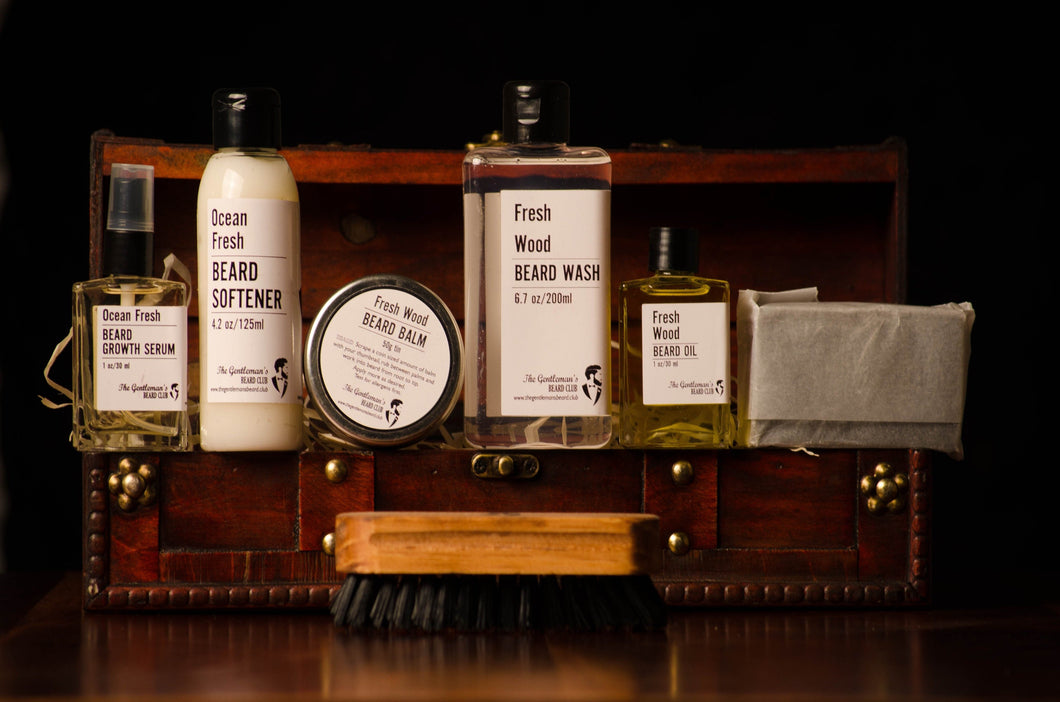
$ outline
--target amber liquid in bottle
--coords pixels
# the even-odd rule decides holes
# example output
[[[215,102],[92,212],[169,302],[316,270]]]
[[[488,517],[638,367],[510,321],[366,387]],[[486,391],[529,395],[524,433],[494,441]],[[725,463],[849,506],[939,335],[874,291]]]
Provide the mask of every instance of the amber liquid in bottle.
[[[619,440],[623,446],[635,448],[721,448],[731,446],[735,427],[730,405],[729,320],[730,289],[727,282],[703,277],[689,271],[660,270],[650,277],[624,282],[619,288],[621,323]]]

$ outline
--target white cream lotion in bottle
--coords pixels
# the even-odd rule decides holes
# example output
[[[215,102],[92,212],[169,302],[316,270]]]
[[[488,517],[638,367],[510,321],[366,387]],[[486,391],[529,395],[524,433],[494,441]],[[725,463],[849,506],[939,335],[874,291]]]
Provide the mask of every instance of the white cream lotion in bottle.
[[[199,435],[203,451],[297,450],[302,446],[302,342],[299,199],[295,180],[286,159],[280,154],[280,97],[273,89],[255,88],[242,90],[217,90],[213,96],[213,140],[217,152],[210,157],[200,182],[197,210],[197,251],[199,294],[200,391]]]

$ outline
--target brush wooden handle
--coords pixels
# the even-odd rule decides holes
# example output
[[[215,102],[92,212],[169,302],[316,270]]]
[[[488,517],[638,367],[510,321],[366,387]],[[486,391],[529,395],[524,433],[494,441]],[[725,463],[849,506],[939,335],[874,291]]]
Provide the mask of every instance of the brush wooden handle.
[[[628,575],[649,573],[658,568],[662,559],[657,515],[614,513],[494,513],[472,512],[350,512],[337,514],[335,537],[336,571],[366,574]]]

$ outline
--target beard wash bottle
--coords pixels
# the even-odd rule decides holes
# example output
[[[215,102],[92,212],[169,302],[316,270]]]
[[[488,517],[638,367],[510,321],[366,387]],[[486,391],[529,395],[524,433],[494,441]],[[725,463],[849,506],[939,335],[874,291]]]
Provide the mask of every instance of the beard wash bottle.
[[[569,127],[569,87],[560,81],[507,82],[503,91],[503,145],[475,148],[464,158],[463,173],[465,233],[465,440],[476,447],[595,448],[607,444],[611,436],[610,381],[610,208],[611,158],[600,148],[567,146]]]
[[[152,277],[154,217],[154,169],[151,165],[112,164],[107,224],[103,242],[102,277],[73,285],[73,443],[78,450],[127,450],[180,451],[189,448],[189,424],[187,406],[187,288],[183,282]]]
[[[200,366],[200,446],[209,451],[295,450],[302,445],[300,216],[297,186],[288,164],[280,152],[280,97],[273,89],[257,88],[244,90],[218,90],[213,97],[213,129],[215,152],[206,165],[198,192],[197,222]]]
[[[731,446],[735,426],[730,408],[730,290],[728,282],[697,276],[699,251],[698,231],[691,229],[660,227],[650,229],[649,252],[649,277],[621,283],[619,291],[621,320],[619,442],[630,448],[721,448]]]

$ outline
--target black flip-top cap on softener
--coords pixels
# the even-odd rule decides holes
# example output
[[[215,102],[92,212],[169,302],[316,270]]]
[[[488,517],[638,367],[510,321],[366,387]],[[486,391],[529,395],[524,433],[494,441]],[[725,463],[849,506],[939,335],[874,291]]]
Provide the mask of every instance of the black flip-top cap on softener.
[[[504,140],[509,143],[567,143],[569,138],[570,90],[565,82],[554,80],[539,81],[511,81],[505,84],[503,91],[503,106],[502,123]]]
[[[248,88],[244,89],[220,89],[213,93],[213,142],[215,148],[234,147],[265,148],[279,149],[281,145],[281,108],[279,92],[271,88]]]
[[[693,228],[671,227],[652,227],[649,232],[649,270],[654,271],[688,272],[693,273],[698,271],[699,251],[699,231]]]

